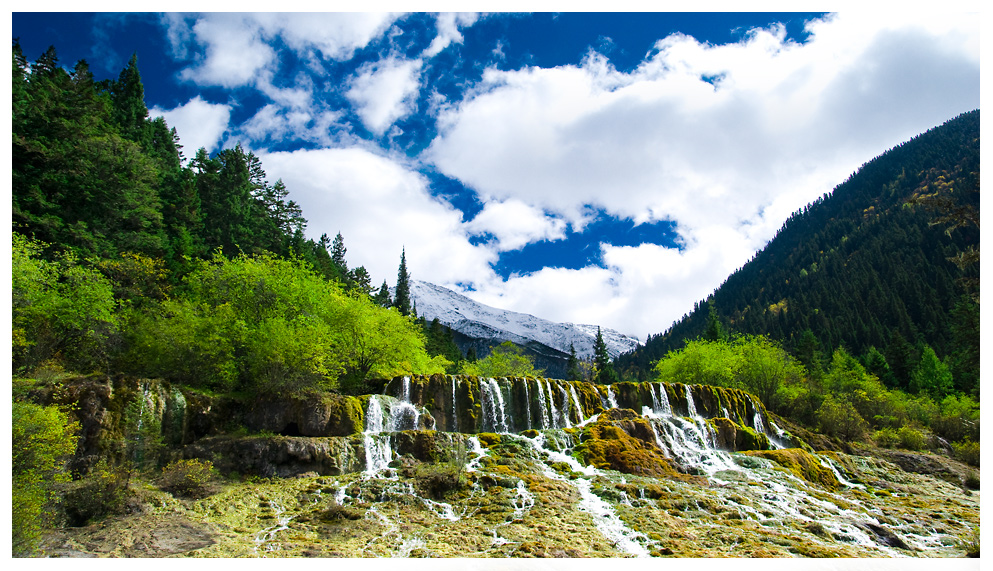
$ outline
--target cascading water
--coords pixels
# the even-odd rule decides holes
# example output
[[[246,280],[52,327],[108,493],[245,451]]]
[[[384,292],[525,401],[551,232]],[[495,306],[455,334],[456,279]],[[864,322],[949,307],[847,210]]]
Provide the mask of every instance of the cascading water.
[[[572,398],[574,403],[576,407],[578,417],[580,421],[580,425],[586,424],[587,420],[584,413],[583,408],[573,385],[570,384],[569,387]]]
[[[452,376],[452,425],[449,429],[453,432],[458,432],[459,430],[458,422],[457,403],[456,388],[457,390],[457,377]]]
[[[392,451],[389,434],[382,434],[386,421],[378,396],[372,395],[369,400],[368,409],[366,413],[366,429],[363,434],[364,445],[366,458],[366,469],[364,473],[367,477],[375,476],[387,468],[392,459]]]
[[[562,398],[561,402],[563,423],[566,428],[571,428],[572,425],[569,413],[570,411],[569,395],[565,388],[561,386],[558,386]]]
[[[404,377],[401,399],[394,402],[391,406],[389,431],[394,432],[404,430],[416,430],[418,427],[420,412],[416,406],[411,403],[410,396],[410,377]]]
[[[531,415],[531,404],[529,390],[529,383],[528,379],[525,379],[523,385],[524,387],[525,399],[523,404],[526,412],[526,428],[528,429],[532,428]]]
[[[614,394],[610,385],[606,386],[607,394],[607,399],[609,408],[619,408],[616,398]]]
[[[565,426],[566,423],[560,422],[559,414],[555,404],[554,394],[550,381],[546,380],[546,386],[549,404],[550,406],[552,422],[552,428],[561,428]]]
[[[548,407],[541,381],[537,379],[536,383],[538,395],[538,400],[541,416],[541,429],[547,429],[551,428],[549,421]]]
[[[483,420],[483,428],[491,431],[502,433],[510,431],[508,419],[504,402],[503,395],[497,381],[491,378],[486,380],[480,379],[479,384],[482,396]]]

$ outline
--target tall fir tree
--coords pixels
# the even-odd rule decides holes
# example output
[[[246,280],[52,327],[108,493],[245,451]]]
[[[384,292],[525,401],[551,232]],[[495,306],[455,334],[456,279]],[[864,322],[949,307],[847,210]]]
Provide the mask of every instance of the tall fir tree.
[[[574,381],[582,380],[577,355],[573,344],[570,344],[570,354],[567,363],[567,380]]]
[[[393,305],[402,315],[407,316],[411,315],[410,278],[405,259],[405,248],[402,252],[401,260],[398,272],[397,282]]]
[[[390,295],[388,286],[386,281],[384,280],[381,287],[374,297],[374,302],[381,307],[388,308],[392,306],[392,301]]]
[[[614,369],[602,335],[601,329],[598,326],[598,329],[594,344],[594,364],[596,372],[595,382],[601,384],[611,384],[618,381],[618,376]]]

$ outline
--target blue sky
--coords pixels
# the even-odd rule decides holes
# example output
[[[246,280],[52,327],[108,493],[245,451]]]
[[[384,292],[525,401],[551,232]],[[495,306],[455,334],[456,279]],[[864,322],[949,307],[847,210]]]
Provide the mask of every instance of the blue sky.
[[[133,52],[137,53],[149,109],[177,128],[188,158],[201,146],[213,152],[239,143],[259,155],[271,181],[281,178],[308,218],[308,235],[343,233],[351,266],[365,265],[376,283],[394,281],[401,248],[413,277],[456,289],[481,302],[558,321],[601,324],[641,338],[665,330],[765,244],[791,213],[834,187],[868,159],[979,104],[979,17],[953,13],[843,13],[837,14],[765,13],[537,13],[157,14],[13,13],[12,32],[31,62],[52,44],[66,68],[85,58],[98,78],[115,77]]]

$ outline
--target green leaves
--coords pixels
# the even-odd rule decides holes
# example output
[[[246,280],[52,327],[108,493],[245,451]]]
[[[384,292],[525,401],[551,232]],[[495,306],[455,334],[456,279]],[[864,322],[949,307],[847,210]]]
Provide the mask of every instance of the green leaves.
[[[523,350],[508,340],[500,345],[492,348],[490,355],[475,362],[462,362],[461,374],[484,377],[538,377],[543,375],[544,371],[535,369],[533,358],[524,354]]]

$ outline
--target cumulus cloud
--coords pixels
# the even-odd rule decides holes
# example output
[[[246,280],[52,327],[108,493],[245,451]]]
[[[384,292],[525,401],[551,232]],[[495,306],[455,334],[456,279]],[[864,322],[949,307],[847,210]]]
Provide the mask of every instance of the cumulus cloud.
[[[209,103],[198,95],[185,104],[170,110],[154,107],[148,111],[151,117],[162,116],[170,127],[176,128],[184,148],[184,154],[189,160],[201,146],[210,152],[218,147],[229,125],[231,111],[231,107],[226,104]]]
[[[395,122],[413,111],[419,89],[419,80],[422,60],[404,60],[393,57],[389,57],[377,62],[363,65],[356,76],[352,78],[346,97],[356,106],[356,111],[366,128],[380,136]]]
[[[580,65],[503,71],[491,67],[461,102],[450,103],[438,112],[439,134],[422,157],[477,192],[484,202],[518,202],[579,225],[590,206],[636,222],[672,220],[686,248],[669,251],[648,245],[626,250],[603,246],[608,269],[592,268],[572,273],[550,269],[495,285],[490,296],[510,302],[516,311],[541,302],[557,308],[560,290],[549,296],[537,288],[559,282],[599,296],[571,306],[573,311],[605,315],[603,323],[641,335],[664,329],[773,237],[788,214],[833,188],[865,161],[920,132],[979,105],[978,23],[961,20],[877,21],[846,13],[810,23],[810,40],[802,45],[788,41],[781,27],[752,31],[739,43],[712,46],[678,34],[660,40],[642,64],[628,74],[616,71],[605,57],[592,51]]]
[[[516,250],[526,245],[537,241],[563,239],[565,235],[566,224],[563,220],[550,217],[541,211],[517,199],[500,202],[489,202],[465,228],[474,235],[489,235],[494,237],[493,248],[498,251]]]
[[[229,13],[212,13],[192,16],[167,15],[163,19],[174,56],[184,59],[191,53],[198,53],[193,65],[181,71],[181,77],[201,85],[213,85],[231,88],[254,84],[264,70],[270,77],[279,63],[271,43],[278,37],[300,57],[320,70],[322,59],[341,61],[349,59],[359,50],[384,33],[399,16],[391,13],[282,13],[239,14]]]
[[[443,13],[438,15],[436,22],[437,35],[428,47],[422,53],[422,57],[429,58],[433,57],[445,49],[452,43],[462,43],[464,38],[458,28],[472,26],[478,19],[478,14],[474,13]]]
[[[348,251],[347,258],[350,267],[366,266],[377,286],[384,278],[391,286],[395,281],[401,253],[405,247],[407,263],[413,278],[451,286],[475,277],[492,281],[494,273],[489,265],[496,261],[496,255],[489,249],[471,244],[463,227],[461,212],[431,196],[426,178],[391,159],[357,147],[259,154],[270,179],[282,178],[290,193],[289,197],[300,204],[308,220],[308,235],[315,238],[326,232],[330,237],[341,231]]]

